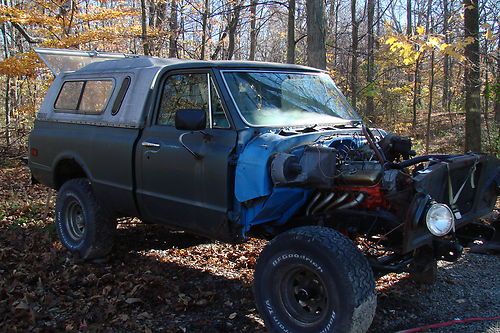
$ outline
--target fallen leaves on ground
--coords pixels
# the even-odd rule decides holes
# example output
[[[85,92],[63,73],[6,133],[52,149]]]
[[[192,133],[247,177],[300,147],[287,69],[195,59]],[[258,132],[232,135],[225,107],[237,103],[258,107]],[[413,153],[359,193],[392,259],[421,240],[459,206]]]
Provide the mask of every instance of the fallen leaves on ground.
[[[253,268],[264,241],[255,240],[242,244],[233,245],[216,242],[179,232],[174,232],[162,227],[127,223],[119,226],[114,252],[106,263],[81,263],[70,255],[60,244],[52,226],[54,193],[39,185],[30,185],[29,175],[25,167],[16,163],[10,167],[0,168],[0,194],[2,199],[0,221],[0,332],[30,331],[103,331],[167,332],[198,331],[212,332],[229,331],[257,331],[263,328],[255,308],[251,291]],[[53,196],[47,210],[46,205],[48,193]]]
[[[0,168],[0,331],[5,332],[158,332],[265,332],[263,322],[256,311],[251,290],[254,265],[266,241],[254,239],[242,244],[228,244],[212,241],[180,232],[170,231],[164,227],[143,225],[136,220],[126,220],[119,225],[114,252],[105,263],[83,263],[71,256],[58,241],[53,225],[53,204],[56,193],[40,185],[31,185],[28,169],[19,163]],[[371,332],[383,332],[404,314],[410,320],[416,321],[418,311],[423,310],[422,304],[411,300],[412,294],[425,293],[426,289],[419,289],[403,274],[389,274],[377,281],[379,304]]]

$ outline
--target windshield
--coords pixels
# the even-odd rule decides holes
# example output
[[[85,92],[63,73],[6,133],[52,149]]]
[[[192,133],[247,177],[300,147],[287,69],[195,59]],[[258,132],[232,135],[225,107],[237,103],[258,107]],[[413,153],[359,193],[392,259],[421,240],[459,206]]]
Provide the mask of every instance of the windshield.
[[[242,116],[248,124],[258,126],[286,126],[340,124],[344,124],[360,118],[350,105],[331,79],[327,74],[304,73],[266,72],[229,72],[223,74],[229,90]]]

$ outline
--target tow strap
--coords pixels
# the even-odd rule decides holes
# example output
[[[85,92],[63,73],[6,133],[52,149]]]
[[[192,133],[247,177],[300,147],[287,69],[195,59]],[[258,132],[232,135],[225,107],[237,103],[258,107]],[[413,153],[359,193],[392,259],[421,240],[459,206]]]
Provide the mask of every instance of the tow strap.
[[[477,156],[476,159],[472,167],[471,167],[467,176],[463,183],[454,196],[453,191],[451,177],[451,173],[449,163],[446,163],[448,174],[448,185],[449,203],[452,210],[454,214],[456,219],[461,219],[461,214],[456,204],[456,203],[469,179],[470,179],[470,185],[472,189],[476,188],[474,180],[478,162],[479,162],[479,158]]]

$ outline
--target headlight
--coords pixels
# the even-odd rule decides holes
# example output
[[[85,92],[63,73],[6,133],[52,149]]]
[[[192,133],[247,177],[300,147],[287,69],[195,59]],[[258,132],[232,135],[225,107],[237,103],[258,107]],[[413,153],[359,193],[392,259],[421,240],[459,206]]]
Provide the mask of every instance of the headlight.
[[[438,236],[443,236],[449,233],[452,229],[454,225],[454,218],[452,210],[448,206],[444,204],[433,204],[427,212],[426,217],[426,224],[429,230],[433,235]]]

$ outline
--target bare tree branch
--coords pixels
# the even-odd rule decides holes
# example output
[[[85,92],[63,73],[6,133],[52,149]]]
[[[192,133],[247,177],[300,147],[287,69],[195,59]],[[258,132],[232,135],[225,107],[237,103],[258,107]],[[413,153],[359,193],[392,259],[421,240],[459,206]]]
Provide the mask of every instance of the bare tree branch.
[[[15,22],[11,22],[12,26],[18,30],[28,43],[33,44],[37,44],[42,42],[45,40],[42,38],[34,37],[30,36],[28,32],[26,31],[24,27]]]

